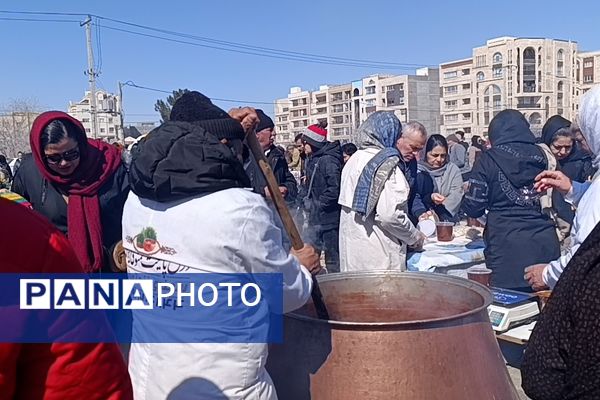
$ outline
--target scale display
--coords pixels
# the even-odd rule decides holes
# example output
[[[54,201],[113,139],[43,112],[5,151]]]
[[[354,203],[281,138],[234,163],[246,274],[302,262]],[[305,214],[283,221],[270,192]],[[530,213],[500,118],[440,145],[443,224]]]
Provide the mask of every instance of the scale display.
[[[531,295],[526,293],[514,291],[506,289],[497,288],[493,288],[492,290],[494,302],[496,304],[504,306],[513,306],[531,299]]]

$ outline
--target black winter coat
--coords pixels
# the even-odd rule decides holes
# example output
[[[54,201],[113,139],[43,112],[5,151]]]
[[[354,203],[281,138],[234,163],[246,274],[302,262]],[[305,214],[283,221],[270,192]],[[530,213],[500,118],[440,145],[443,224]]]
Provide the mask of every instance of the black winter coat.
[[[339,141],[328,142],[325,146],[314,153],[306,160],[306,187],[309,188],[311,179],[313,180],[312,188],[307,195],[310,198],[308,210],[309,214],[309,225],[314,227],[318,231],[323,231],[338,228],[339,224],[341,207],[338,203],[340,192],[341,173],[343,162],[343,154]]]
[[[510,182],[501,177],[501,170],[488,153],[484,151],[472,172],[469,189],[463,201],[463,209],[469,217],[477,218],[482,216],[486,209],[489,210],[484,236],[486,247],[484,252],[487,266],[493,270],[492,280],[493,286],[508,288],[528,288],[529,286],[523,278],[525,267],[533,264],[550,262],[560,256],[559,244],[553,221],[546,215],[542,213],[539,201],[529,204],[521,198],[517,189]]]
[[[24,158],[15,176],[12,187],[12,191],[19,194],[28,200],[36,211],[43,215],[64,234],[68,236],[67,211],[67,204],[61,193],[53,185],[44,178],[35,163],[32,155],[28,154]],[[125,167],[121,165],[110,180],[99,190],[99,197],[103,238],[103,245],[107,250],[122,239],[122,217],[124,205],[129,191],[128,181]]]
[[[288,202],[292,202],[295,201],[298,194],[297,184],[296,180],[290,171],[284,154],[275,146],[271,146],[266,157],[272,169],[278,184],[287,188],[288,192],[284,199]],[[254,192],[264,196],[265,194],[264,188],[267,186],[266,180],[263,175],[258,165],[255,161],[253,156],[248,155],[248,163],[245,167],[246,172],[251,181]]]

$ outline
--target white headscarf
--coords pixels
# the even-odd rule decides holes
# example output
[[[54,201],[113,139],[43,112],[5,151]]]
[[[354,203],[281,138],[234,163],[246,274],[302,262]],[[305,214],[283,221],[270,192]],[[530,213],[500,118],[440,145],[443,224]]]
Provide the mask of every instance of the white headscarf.
[[[600,85],[596,85],[582,97],[579,113],[579,124],[582,132],[594,157],[593,165],[597,168],[600,167]]]

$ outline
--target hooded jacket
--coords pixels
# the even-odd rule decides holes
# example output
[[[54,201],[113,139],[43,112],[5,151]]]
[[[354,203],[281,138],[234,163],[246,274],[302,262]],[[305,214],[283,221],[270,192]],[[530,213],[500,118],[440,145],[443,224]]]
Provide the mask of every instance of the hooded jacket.
[[[309,214],[309,225],[318,226],[321,231],[337,228],[339,226],[340,210],[338,199],[340,192],[340,184],[343,161],[343,154],[339,141],[328,142],[311,156],[307,158],[306,167],[306,183],[307,189],[310,185],[310,181],[313,180],[312,188],[307,195],[310,199]]]
[[[547,168],[544,154],[535,144],[535,139],[523,115],[515,110],[503,110],[490,123],[489,135],[493,148],[483,153],[471,173],[468,190],[463,201],[463,208],[469,217],[479,218],[488,210],[488,222],[484,233],[486,265],[493,270],[492,284],[498,287],[511,288],[525,288],[529,286],[523,278],[523,269],[529,265],[548,262],[559,256],[559,245],[553,221],[541,211],[539,197],[533,186],[535,176]]]
[[[133,191],[127,199],[123,216],[124,247],[128,257],[128,273],[146,272],[163,273],[168,269],[165,279],[176,279],[178,273],[281,273],[283,277],[283,312],[289,312],[301,306],[308,300],[312,286],[311,274],[283,249],[281,232],[275,225],[272,212],[263,198],[247,189],[251,185],[241,163],[229,148],[201,127],[183,122],[168,122],[151,132],[133,153],[130,174]],[[272,400],[277,398],[273,384],[266,370],[267,344],[255,343],[187,343],[182,339],[172,344],[131,344],[129,367],[136,399],[159,400],[170,398],[210,399],[214,398]],[[174,336],[180,320],[157,321],[152,316],[145,318],[143,314],[133,314],[133,332],[163,329],[165,325],[175,327]],[[132,238],[151,227],[161,245],[170,249],[148,254]],[[183,324],[199,330],[211,328],[206,320],[194,320],[191,312]]]
[[[235,187],[250,187],[250,182],[240,162],[226,145],[221,143],[216,137],[197,125],[186,122],[168,122],[153,130],[134,150],[129,172],[131,188],[139,197],[160,202],[172,201]]]

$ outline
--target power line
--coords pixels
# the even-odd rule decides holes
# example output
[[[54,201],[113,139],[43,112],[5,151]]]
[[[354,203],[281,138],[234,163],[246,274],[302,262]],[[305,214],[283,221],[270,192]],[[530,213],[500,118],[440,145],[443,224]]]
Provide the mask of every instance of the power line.
[[[234,53],[251,55],[271,58],[291,61],[295,61],[327,65],[346,66],[366,68],[382,68],[382,65],[370,65],[355,63],[328,61],[322,61],[313,59],[296,57],[283,55],[263,54],[251,51],[231,49],[215,46],[166,37],[123,29],[105,25],[103,25],[103,28],[139,36],[152,38],[170,42],[189,45],[197,47],[207,48]],[[392,69],[415,69],[411,67],[386,67]]]
[[[0,10],[0,13],[11,14],[35,15],[50,15],[71,16],[81,16],[85,17],[89,15],[90,14],[78,13],[54,12],[36,12],[20,11],[16,11]]]
[[[427,65],[406,63],[388,62],[358,59],[337,57],[314,54],[277,49],[265,47],[257,46],[234,42],[219,40],[206,37],[187,34],[168,30],[155,28],[147,26],[110,18],[100,16],[96,16],[97,18],[121,24],[176,36],[219,44],[246,49],[259,50],[277,54],[286,54],[294,56],[308,57],[320,59],[324,59],[369,64],[380,64],[384,66],[409,67],[410,68],[423,67]]]
[[[95,19],[159,33],[163,36],[152,35],[147,33],[103,25],[104,28],[125,33],[200,47],[209,48],[216,50],[285,60],[330,65],[367,68],[399,69],[412,70],[418,67],[425,67],[429,65],[368,60],[330,56],[250,45],[246,44],[221,40],[158,28],[92,14]],[[35,15],[87,16],[85,14],[49,12],[34,12],[0,11],[0,13]],[[172,36],[188,40],[182,40],[164,36],[166,35]]]
[[[24,18],[4,17],[0,17],[0,20],[6,21],[39,22],[43,22],[64,23],[78,23],[81,22],[77,20],[59,19],[44,19]]]
[[[260,101],[252,101],[232,99],[228,99],[212,97],[208,97],[212,100],[216,101],[229,102],[241,104],[257,104],[274,105],[275,101],[268,102]],[[122,85],[150,91],[169,94],[172,95],[174,91],[170,91],[138,85],[131,81],[127,81]]]

